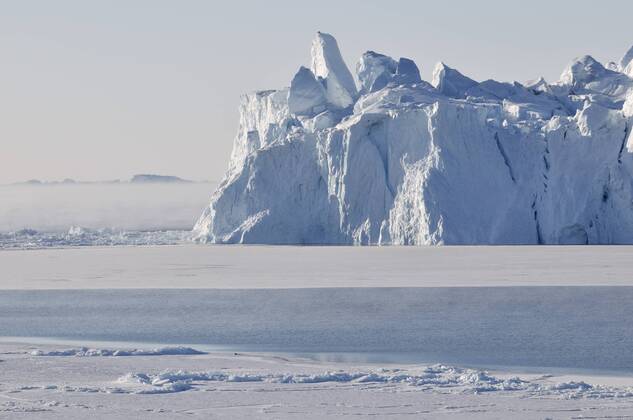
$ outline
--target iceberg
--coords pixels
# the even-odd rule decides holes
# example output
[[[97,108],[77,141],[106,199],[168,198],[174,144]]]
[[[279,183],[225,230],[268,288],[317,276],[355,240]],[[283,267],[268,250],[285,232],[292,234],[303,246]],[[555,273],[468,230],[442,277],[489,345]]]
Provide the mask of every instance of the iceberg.
[[[335,38],[319,31],[312,45],[311,68],[301,67],[288,88],[250,93],[241,98],[239,127],[227,173],[194,228],[193,237],[199,242],[222,243],[401,245],[486,244],[633,244],[633,139],[630,134],[633,114],[632,50],[617,64],[603,65],[589,55],[572,60],[557,82],[549,83],[542,78],[532,82],[475,81],[443,63],[436,65],[431,83],[422,80],[418,66],[408,58],[394,58],[370,50],[362,55],[356,67],[356,81],[344,62]]]

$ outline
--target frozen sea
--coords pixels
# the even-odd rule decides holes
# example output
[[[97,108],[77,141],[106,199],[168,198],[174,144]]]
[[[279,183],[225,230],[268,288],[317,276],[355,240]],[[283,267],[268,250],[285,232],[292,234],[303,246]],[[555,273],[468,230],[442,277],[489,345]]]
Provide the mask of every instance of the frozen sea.
[[[226,418],[482,418],[624,418],[633,416],[633,303],[633,247],[295,247],[194,245],[186,234],[210,193],[202,183],[166,186],[92,185],[0,187],[0,195],[9,205],[0,209],[0,385],[0,418]],[[71,203],[86,194],[97,200],[82,209],[73,209]],[[98,202],[103,189],[111,188],[106,202]]]
[[[633,370],[633,323],[629,322],[633,299],[633,287],[475,287],[431,288],[351,288],[224,290],[218,289],[8,290],[0,292],[0,337],[22,337],[29,342],[41,338],[78,343],[113,342],[160,345],[185,345],[205,350],[258,351],[295,354],[324,360],[389,363],[445,363],[464,366],[516,368],[564,368],[630,374]]]

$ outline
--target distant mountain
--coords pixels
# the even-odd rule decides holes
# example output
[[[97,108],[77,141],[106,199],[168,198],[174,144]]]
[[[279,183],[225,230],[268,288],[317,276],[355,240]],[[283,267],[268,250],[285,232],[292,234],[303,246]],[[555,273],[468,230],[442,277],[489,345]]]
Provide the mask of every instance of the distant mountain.
[[[118,184],[133,184],[156,183],[167,183],[171,184],[180,183],[209,183],[213,184],[217,182],[209,180],[194,181],[181,178],[176,176],[149,174],[136,174],[129,180],[121,180],[117,179],[109,180],[87,181],[78,180],[67,178],[60,181],[55,180],[51,181],[44,181],[36,179],[31,179],[27,181],[19,182],[9,185],[21,186],[19,185],[44,186],[67,185]]]
[[[36,186],[43,185],[41,186],[60,185],[66,185],[81,184],[94,183],[111,182],[109,181],[87,182],[81,181],[77,181],[70,178],[66,178],[61,181],[43,181],[36,179],[32,179],[27,181],[15,183],[11,185],[31,185]],[[114,182],[119,182],[118,180]]]
[[[170,176],[150,174],[138,174],[133,176],[130,182],[133,183],[192,183],[193,181],[183,179],[179,177],[175,176]]]

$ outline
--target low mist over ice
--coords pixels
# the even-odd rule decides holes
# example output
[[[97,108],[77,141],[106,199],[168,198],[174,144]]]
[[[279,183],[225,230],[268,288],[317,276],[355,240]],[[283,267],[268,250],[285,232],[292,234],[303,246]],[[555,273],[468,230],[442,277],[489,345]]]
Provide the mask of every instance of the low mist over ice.
[[[45,232],[66,232],[73,226],[91,229],[150,230],[190,230],[215,189],[215,183],[195,183],[101,183],[53,184],[32,185],[26,184],[0,186],[0,232],[9,232],[27,229]]]

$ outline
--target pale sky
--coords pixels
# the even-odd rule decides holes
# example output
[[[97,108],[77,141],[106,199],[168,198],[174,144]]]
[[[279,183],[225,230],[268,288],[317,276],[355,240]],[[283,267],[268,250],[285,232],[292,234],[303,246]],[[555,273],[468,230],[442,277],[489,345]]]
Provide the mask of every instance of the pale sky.
[[[588,53],[603,62],[618,60],[633,43],[633,2],[609,0],[539,1],[423,1],[323,0],[307,2],[295,0],[244,1],[80,0],[0,0],[0,184],[35,178],[46,180],[69,178],[88,180],[127,178],[136,173],[170,174],[192,179],[220,179],[226,168],[238,119],[237,108],[241,92],[287,86],[300,65],[309,65],[310,42],[317,30],[333,34],[337,39],[350,69],[364,50],[373,50],[396,57],[405,56],[416,60],[424,79],[430,80],[433,65],[440,60],[478,80],[526,81],[542,75],[554,82],[571,58]]]

